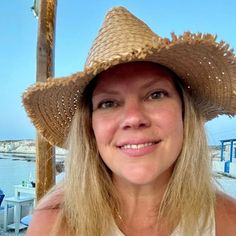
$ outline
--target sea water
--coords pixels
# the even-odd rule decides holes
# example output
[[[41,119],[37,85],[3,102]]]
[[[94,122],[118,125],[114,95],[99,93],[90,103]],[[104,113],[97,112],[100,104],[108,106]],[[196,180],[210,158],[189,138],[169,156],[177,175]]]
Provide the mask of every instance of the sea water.
[[[14,196],[14,185],[18,185],[22,184],[22,181],[27,182],[28,182],[30,177],[34,182],[35,178],[35,162],[33,161],[29,161],[17,159],[14,158],[16,157],[11,157],[2,159],[0,154],[0,189],[2,189],[7,198],[8,197]]]
[[[33,161],[19,160],[15,159],[15,157],[11,157],[2,159],[1,154],[0,156],[0,189],[2,189],[7,197],[14,196],[14,185],[17,185],[22,184],[22,181],[29,181],[29,178],[32,178],[35,183],[35,162]],[[236,179],[234,178],[229,178],[225,176],[219,176],[216,181],[220,183],[220,189],[224,192],[235,198],[236,198]]]

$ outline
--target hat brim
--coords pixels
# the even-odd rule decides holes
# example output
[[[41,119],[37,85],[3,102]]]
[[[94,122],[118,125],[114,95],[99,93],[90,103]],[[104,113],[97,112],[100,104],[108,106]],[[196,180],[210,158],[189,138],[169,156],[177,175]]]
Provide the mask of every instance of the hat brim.
[[[222,42],[217,44],[214,36],[210,35],[194,34],[188,32],[179,37],[173,36],[171,41],[164,39],[157,38],[157,42],[152,45],[146,45],[139,49],[131,50],[125,54],[115,55],[108,60],[94,63],[87,68],[82,72],[76,73],[70,76],[56,79],[50,79],[44,83],[37,83],[29,88],[23,95],[23,103],[28,115],[40,134],[44,137],[53,145],[64,147],[64,143],[67,137],[72,119],[76,111],[80,109],[79,104],[80,97],[85,87],[97,74],[118,64],[136,61],[148,61],[157,63],[165,66],[175,72],[181,80],[183,85],[190,94],[204,117],[209,120],[219,115],[225,114],[233,117],[236,113],[236,73],[235,58],[233,52],[228,49],[228,45]]]

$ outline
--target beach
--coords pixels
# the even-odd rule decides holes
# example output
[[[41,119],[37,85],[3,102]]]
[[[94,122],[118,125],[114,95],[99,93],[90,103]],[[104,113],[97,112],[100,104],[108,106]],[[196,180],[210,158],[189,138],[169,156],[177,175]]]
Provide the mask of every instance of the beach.
[[[14,142],[12,141],[8,142],[0,143],[0,188],[3,189],[7,197],[14,195],[14,185],[18,185],[22,183],[22,181],[28,181],[30,177],[31,179],[35,180],[35,153],[34,142],[31,140],[27,140],[23,142],[21,141]],[[216,178],[217,185],[219,189],[232,197],[236,198],[236,173],[224,173],[224,162],[221,161],[219,157],[219,149],[218,147],[212,150],[213,170],[214,175]],[[5,233],[0,226],[0,235],[5,236],[15,235],[14,230],[9,230]],[[21,236],[26,234],[26,230],[21,230],[19,235]],[[62,155],[58,156],[61,158],[64,154],[61,150]],[[18,152],[15,151],[18,150]]]

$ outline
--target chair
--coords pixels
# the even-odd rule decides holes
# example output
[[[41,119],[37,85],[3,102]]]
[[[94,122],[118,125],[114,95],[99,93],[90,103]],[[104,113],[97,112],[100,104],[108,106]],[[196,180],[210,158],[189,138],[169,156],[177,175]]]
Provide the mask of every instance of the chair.
[[[20,222],[21,223],[27,226],[29,226],[30,223],[32,219],[32,215],[27,215],[23,217]]]
[[[0,206],[1,208],[1,204],[5,196],[6,195],[2,193],[4,192],[0,191]]]

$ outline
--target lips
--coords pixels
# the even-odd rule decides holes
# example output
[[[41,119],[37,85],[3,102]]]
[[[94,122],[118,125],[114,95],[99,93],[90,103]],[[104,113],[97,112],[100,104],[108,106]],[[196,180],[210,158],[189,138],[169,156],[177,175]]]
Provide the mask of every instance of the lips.
[[[141,149],[155,144],[155,142],[149,142],[147,143],[133,144],[126,144],[121,146],[120,148],[123,149]]]
[[[121,151],[127,156],[134,157],[141,157],[149,154],[153,152],[157,147],[157,145],[162,141],[160,140],[156,141],[152,141],[136,142],[127,142],[119,146],[118,146]]]

